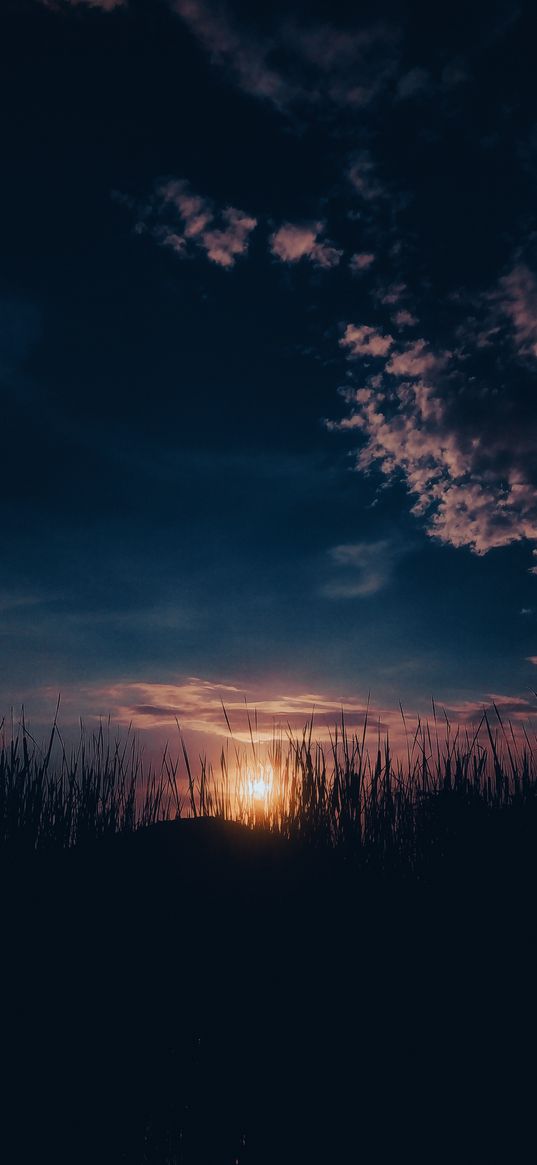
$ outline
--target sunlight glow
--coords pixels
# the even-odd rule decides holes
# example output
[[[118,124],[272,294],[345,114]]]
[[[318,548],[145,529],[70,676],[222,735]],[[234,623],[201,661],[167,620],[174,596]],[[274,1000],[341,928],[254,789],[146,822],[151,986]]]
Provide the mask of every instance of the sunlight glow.
[[[271,763],[266,763],[258,762],[256,768],[249,768],[247,772],[247,788],[248,794],[253,800],[260,801],[267,801],[272,790],[274,775],[273,769]]]

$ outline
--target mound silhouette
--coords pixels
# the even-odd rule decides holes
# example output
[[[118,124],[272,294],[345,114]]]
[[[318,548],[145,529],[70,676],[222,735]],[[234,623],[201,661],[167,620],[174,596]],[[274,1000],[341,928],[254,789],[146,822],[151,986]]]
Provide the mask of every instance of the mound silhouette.
[[[5,926],[5,1057],[10,1081],[3,1122],[4,1157],[11,1162],[206,1163],[388,1162],[410,1153],[414,1161],[483,1160],[495,1149],[523,1161],[528,1078],[521,1061],[533,1024],[532,960],[533,921],[530,886],[516,886],[521,866],[512,869],[498,897],[498,876],[486,891],[490,854],[472,881],[467,860],[455,861],[460,826],[436,822],[443,862],[427,877],[370,874],[327,852],[320,853],[264,831],[207,819],[168,822],[59,854],[38,856],[11,871]],[[515,824],[484,846],[513,854]]]

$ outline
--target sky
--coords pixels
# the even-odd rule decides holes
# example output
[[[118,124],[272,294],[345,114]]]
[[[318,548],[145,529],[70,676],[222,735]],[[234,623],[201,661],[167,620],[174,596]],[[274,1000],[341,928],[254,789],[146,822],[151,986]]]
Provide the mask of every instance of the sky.
[[[149,734],[172,731],[176,716],[200,746],[224,732],[223,700],[239,733],[245,730],[245,699],[267,732],[274,721],[299,726],[315,707],[322,724],[334,720],[341,706],[359,724],[368,700],[386,725],[401,701],[409,714],[426,714],[433,696],[456,719],[471,722],[492,699],[515,721],[532,719],[537,682],[537,200],[537,120],[534,46],[537,20],[531,4],[508,2],[247,3],[206,0],[4,0],[0,20],[3,182],[0,188],[0,390],[2,401],[0,624],[2,711],[21,707],[44,725],[60,697],[66,722],[106,715]]]

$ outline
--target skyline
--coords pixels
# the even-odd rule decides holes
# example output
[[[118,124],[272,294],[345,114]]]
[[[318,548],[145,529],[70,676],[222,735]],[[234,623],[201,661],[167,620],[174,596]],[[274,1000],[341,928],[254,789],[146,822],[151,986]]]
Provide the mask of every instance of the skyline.
[[[244,699],[264,717],[308,716],[309,699],[331,717],[345,703],[359,723],[368,699],[386,724],[401,700],[406,712],[426,714],[433,698],[464,725],[494,698],[512,721],[531,721],[537,672],[537,515],[534,384],[537,365],[537,227],[534,190],[537,149],[531,44],[536,20],[525,4],[453,5],[442,15],[417,2],[370,5],[274,4],[269,13],[191,0],[9,0],[0,19],[6,128],[0,290],[0,371],[3,399],[2,524],[5,550],[0,573],[0,634],[3,648],[2,711],[22,703],[43,724],[60,693],[67,718],[107,716],[164,731],[177,714],[201,738],[214,734],[222,693],[237,712]]]

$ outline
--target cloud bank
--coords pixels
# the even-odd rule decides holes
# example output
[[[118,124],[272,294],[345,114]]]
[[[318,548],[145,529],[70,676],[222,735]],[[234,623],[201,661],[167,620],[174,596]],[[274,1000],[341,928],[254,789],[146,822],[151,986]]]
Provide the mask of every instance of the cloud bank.
[[[422,520],[429,536],[454,547],[467,547],[477,555],[524,540],[537,541],[536,422],[522,410],[514,388],[508,400],[478,381],[471,362],[476,353],[463,346],[447,351],[433,348],[423,337],[404,344],[374,325],[348,323],[339,342],[354,369],[351,386],[341,390],[351,409],[343,420],[329,427],[358,432],[363,440],[356,456],[356,468],[369,474],[375,467],[390,481],[402,479],[414,500],[411,512]],[[486,311],[503,314],[510,326],[506,339],[524,359],[537,356],[537,286],[530,272],[516,269],[501,279],[497,291],[486,299]],[[416,323],[405,318],[400,324]]]

